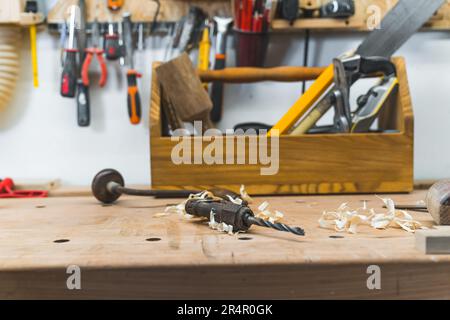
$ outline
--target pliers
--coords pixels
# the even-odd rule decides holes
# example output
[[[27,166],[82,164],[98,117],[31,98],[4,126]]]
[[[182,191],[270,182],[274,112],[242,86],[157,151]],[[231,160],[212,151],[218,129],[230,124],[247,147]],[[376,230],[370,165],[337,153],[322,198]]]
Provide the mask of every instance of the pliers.
[[[92,25],[91,34],[91,39],[92,47],[85,49],[86,55],[82,68],[82,81],[85,86],[89,86],[89,78],[88,74],[90,65],[95,54],[100,65],[101,70],[101,74],[99,82],[100,87],[102,87],[106,84],[107,78],[107,69],[105,61],[103,57],[104,51],[98,47],[100,35],[99,37],[99,28],[97,20],[95,20]]]

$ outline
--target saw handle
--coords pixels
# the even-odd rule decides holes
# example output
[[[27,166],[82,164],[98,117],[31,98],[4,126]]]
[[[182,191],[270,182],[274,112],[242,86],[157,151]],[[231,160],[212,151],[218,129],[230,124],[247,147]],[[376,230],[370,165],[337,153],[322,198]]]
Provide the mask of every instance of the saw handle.
[[[220,70],[198,70],[198,74],[203,82],[208,82],[219,81],[229,83],[247,83],[267,81],[288,82],[297,82],[313,80],[317,79],[325,69],[321,67],[286,67],[264,68],[242,67],[237,68],[228,68]]]
[[[361,57],[360,72],[365,75],[369,75],[379,73],[381,73],[386,76],[395,75],[396,71],[395,65],[388,59],[383,57],[371,57],[367,58],[365,57]]]

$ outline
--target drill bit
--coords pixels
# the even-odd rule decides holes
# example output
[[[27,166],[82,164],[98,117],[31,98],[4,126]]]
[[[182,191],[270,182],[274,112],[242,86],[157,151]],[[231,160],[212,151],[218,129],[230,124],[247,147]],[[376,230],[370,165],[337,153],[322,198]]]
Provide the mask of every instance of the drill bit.
[[[305,234],[304,230],[302,228],[298,227],[291,227],[285,224],[281,223],[274,223],[252,216],[248,216],[246,220],[247,220],[247,224],[252,224],[268,228],[271,228],[280,231],[289,232],[300,236],[304,236]]]

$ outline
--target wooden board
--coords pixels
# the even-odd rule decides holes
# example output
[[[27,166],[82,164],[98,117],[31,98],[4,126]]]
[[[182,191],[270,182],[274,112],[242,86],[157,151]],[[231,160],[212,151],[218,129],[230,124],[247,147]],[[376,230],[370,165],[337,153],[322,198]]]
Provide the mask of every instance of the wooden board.
[[[319,19],[315,18],[301,19],[296,20],[292,26],[289,22],[281,19],[275,19],[272,24],[272,28],[276,30],[295,31],[309,29],[318,30],[322,29],[327,30],[352,30],[367,31],[371,21],[371,17],[374,17],[374,14],[378,14],[382,17],[396,4],[398,0],[357,0],[355,3],[355,15],[347,19]],[[444,30],[450,30],[450,1],[447,1],[431,20],[424,27],[429,29]],[[298,0],[301,2],[306,2],[303,0]]]
[[[250,146],[247,138],[245,150],[246,163],[237,165],[237,150],[232,159],[232,165],[228,164],[175,164],[172,160],[172,152],[178,143],[169,137],[161,137],[159,85],[153,81],[150,114],[151,182],[155,189],[194,189],[224,187],[238,192],[241,184],[245,184],[251,194],[306,194],[408,192],[413,191],[413,116],[405,63],[400,57],[395,60],[400,85],[398,94],[393,97],[394,104],[385,110],[381,123],[384,129],[396,129],[400,133],[376,134],[331,134],[292,136],[281,136],[279,140],[279,169],[277,175],[261,175],[261,168],[268,166],[249,164],[248,155],[252,152],[257,152],[257,145]],[[224,147],[215,154],[220,158],[226,159],[226,138],[221,136],[214,139]],[[208,137],[196,137],[191,139],[191,146],[196,141],[202,141],[202,154],[211,142]],[[236,151],[238,142],[236,137],[230,137]],[[261,141],[261,148],[271,142]],[[272,98],[276,99],[276,92]]]
[[[353,207],[361,206],[361,200],[369,200],[368,205],[382,211],[380,201],[373,196],[328,196],[256,198],[254,206],[268,199],[272,207],[285,213],[285,222],[305,228],[307,237],[300,237],[254,226],[249,233],[232,236],[212,230],[202,222],[182,219],[177,215],[154,217],[156,213],[162,212],[165,206],[178,200],[124,197],[114,206],[102,206],[92,197],[82,197],[0,201],[0,298],[133,298],[230,299],[367,298],[450,298],[450,282],[441,280],[450,278],[450,255],[425,255],[415,249],[415,236],[399,229],[375,230],[362,226],[357,235],[339,234],[332,230],[319,229],[317,221],[323,210],[334,209],[343,202],[348,202]],[[81,267],[81,290],[66,290],[67,273],[66,269],[70,264]],[[368,278],[367,269],[371,265],[381,266],[381,290],[368,290],[366,284]],[[425,192],[391,196],[399,203],[413,203],[424,198]],[[427,227],[432,225],[431,217],[425,213],[410,213]],[[150,238],[159,238],[161,241],[145,241]],[[70,240],[64,243],[53,242],[62,239]]]
[[[29,25],[38,24],[43,22],[45,17],[42,13],[35,13],[37,14],[23,12],[25,5],[25,0],[0,0],[0,24],[8,24],[25,25],[23,26]]]
[[[106,8],[106,1],[92,0],[86,0],[87,6],[87,21],[92,22],[96,15],[99,22],[121,21],[122,14],[129,11],[132,15],[132,20],[136,22],[152,22],[154,18],[157,7],[156,2],[148,0],[129,0],[125,1],[122,10],[112,13]],[[192,1],[184,0],[160,0],[161,4],[160,12],[158,17],[158,21],[177,21],[182,17],[188,13],[190,5],[195,5],[201,8],[210,15],[221,13],[231,15],[230,4],[230,0],[196,0]],[[78,0],[59,0],[53,8],[49,12],[47,20],[49,24],[58,23],[62,23],[65,19],[67,10],[69,6],[78,3]]]

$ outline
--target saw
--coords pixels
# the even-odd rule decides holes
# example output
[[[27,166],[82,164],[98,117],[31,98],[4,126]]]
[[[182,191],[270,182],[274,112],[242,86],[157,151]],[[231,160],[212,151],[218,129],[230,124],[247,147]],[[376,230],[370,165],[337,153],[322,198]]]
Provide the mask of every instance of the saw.
[[[418,1],[400,0],[386,15],[378,27],[367,36],[354,53],[342,55],[334,60],[309,88],[270,131],[268,135],[283,135],[287,134],[298,135],[307,133],[328,110],[334,106],[335,112],[333,132],[362,132],[369,129],[387,98],[394,91],[398,84],[396,77],[395,66],[391,63],[390,58],[407,40],[423,26],[443,4],[446,0],[422,0]],[[349,102],[350,88],[359,78],[382,73],[379,83],[372,87],[366,95],[361,96],[358,100],[358,107],[355,112],[351,112]]]

